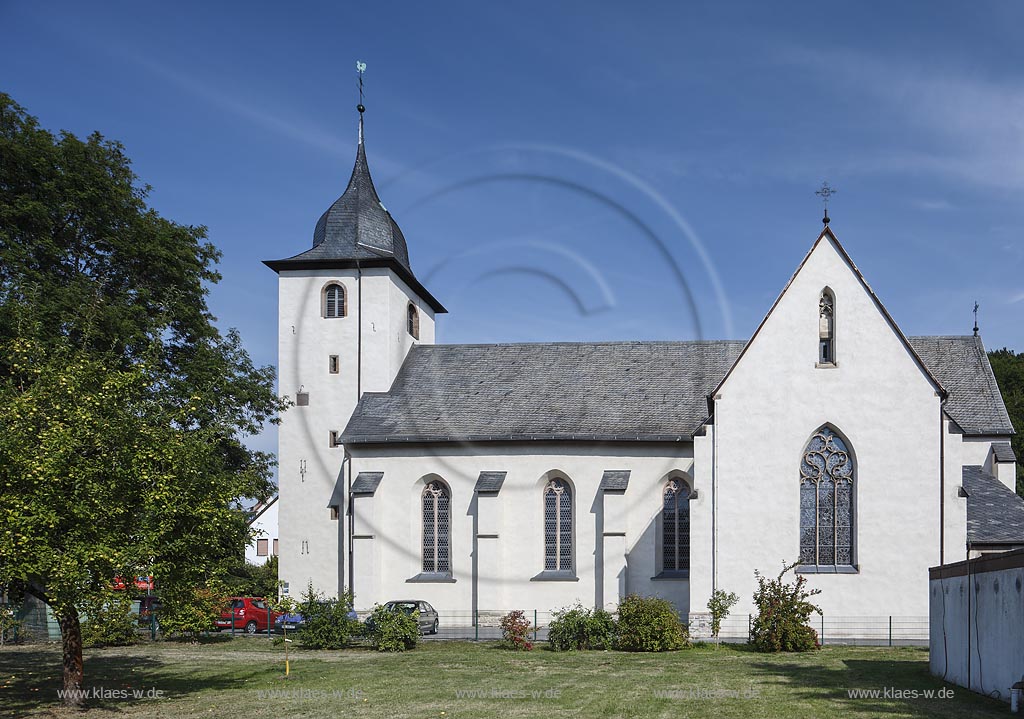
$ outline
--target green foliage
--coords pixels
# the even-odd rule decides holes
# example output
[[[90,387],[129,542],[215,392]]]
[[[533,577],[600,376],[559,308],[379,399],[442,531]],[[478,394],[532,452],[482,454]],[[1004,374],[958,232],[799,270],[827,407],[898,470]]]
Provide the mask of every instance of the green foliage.
[[[132,613],[132,600],[126,591],[111,591],[91,597],[81,608],[83,619],[81,625],[83,644],[87,646],[121,646],[133,644],[137,641],[137,616]]]
[[[272,598],[277,596],[278,590],[278,558],[275,554],[262,564],[252,564],[247,562],[228,568],[224,581],[229,592],[234,596],[261,597]]]
[[[751,642],[759,652],[802,652],[820,648],[817,632],[809,625],[809,618],[814,613],[821,613],[821,609],[807,600],[820,593],[819,589],[809,590],[805,588],[807,578],[798,574],[795,584],[788,584],[783,581],[785,574],[795,568],[797,564],[788,565],[784,564],[783,569],[776,579],[768,579],[755,570],[758,587],[753,597],[758,613],[753,620]]]
[[[627,651],[660,652],[681,649],[689,646],[688,632],[685,624],[681,622],[673,605],[667,600],[655,597],[642,597],[634,593],[622,599],[618,607],[617,648]]]
[[[713,637],[717,638],[721,628],[721,623],[729,614],[732,607],[738,602],[739,598],[737,594],[720,589],[716,589],[712,594],[708,602],[708,608],[712,616],[711,628]]]
[[[399,652],[414,648],[419,640],[418,611],[407,613],[399,609],[389,609],[382,605],[376,605],[367,623],[367,632],[372,644],[380,652]]]
[[[1017,458],[1017,474],[1016,485],[1018,494],[1024,497],[1024,354],[1018,354],[1011,350],[1005,348],[987,353],[1011,421],[1018,433],[1011,438],[1011,443]]]
[[[501,645],[506,649],[529,651],[533,649],[533,644],[529,639],[529,634],[532,629],[531,623],[526,618],[523,610],[512,610],[501,619],[502,637]]]
[[[164,595],[161,613],[159,617],[160,625],[165,635],[173,635],[189,639],[193,643],[197,643],[200,635],[214,628],[214,623],[228,604],[229,594],[222,583],[212,579],[203,586],[177,589],[169,594]]]
[[[344,592],[340,598],[328,598],[317,592],[310,583],[303,597],[303,601],[296,606],[296,611],[304,616],[304,623],[298,633],[303,646],[315,649],[339,649],[348,645],[354,635],[359,634],[360,622],[347,617],[353,606],[353,597],[351,592]]]
[[[16,637],[21,641],[21,627],[22,623],[18,618],[18,614],[14,606],[7,604],[0,604],[0,646],[14,642]]]
[[[577,602],[574,606],[555,611],[549,626],[548,638],[551,649],[557,651],[587,650],[594,649],[610,649],[615,641],[615,622],[612,616],[604,610],[584,608]]]

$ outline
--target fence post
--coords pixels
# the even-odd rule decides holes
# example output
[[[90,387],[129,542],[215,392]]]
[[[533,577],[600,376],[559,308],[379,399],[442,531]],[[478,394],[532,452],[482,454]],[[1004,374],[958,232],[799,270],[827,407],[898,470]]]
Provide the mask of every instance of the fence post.
[[[889,639],[888,643],[889,647],[893,647],[892,640],[892,615],[890,615],[889,618]]]
[[[823,647],[825,643],[824,632],[824,615],[822,612],[821,617],[821,624],[820,643]]]
[[[752,623],[752,614],[748,614],[748,642],[751,642],[753,638]]]
[[[234,637],[235,631],[235,609],[232,603],[231,616],[231,636]]]
[[[151,605],[150,612],[150,626],[151,640],[156,640],[156,631],[157,623],[156,610]]]
[[[479,641],[479,618],[478,609],[474,609],[473,612],[474,636],[474,641]]]
[[[267,605],[267,633],[269,639],[272,635],[272,624],[271,609],[269,603]]]
[[[538,613],[536,609],[534,609],[534,618],[533,627],[534,631],[533,632],[534,636],[533,638],[535,644],[537,641],[538,628],[537,623],[538,617]]]

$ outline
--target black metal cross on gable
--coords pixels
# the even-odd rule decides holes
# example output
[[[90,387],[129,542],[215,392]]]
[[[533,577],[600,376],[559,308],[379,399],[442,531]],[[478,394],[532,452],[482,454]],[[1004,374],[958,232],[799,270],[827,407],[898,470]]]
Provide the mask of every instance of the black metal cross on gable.
[[[828,225],[830,221],[828,214],[828,205],[830,197],[838,192],[838,190],[830,186],[827,181],[824,181],[819,189],[815,191],[815,194],[822,198],[824,209],[823,224]]]

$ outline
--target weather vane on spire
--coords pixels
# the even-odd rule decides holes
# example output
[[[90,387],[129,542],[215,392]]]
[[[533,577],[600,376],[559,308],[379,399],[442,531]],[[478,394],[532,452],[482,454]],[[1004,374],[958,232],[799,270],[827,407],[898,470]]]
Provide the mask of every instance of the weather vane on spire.
[[[975,301],[973,310],[974,318],[974,323],[973,332],[974,336],[978,336],[979,331],[978,322],[978,315],[979,305],[977,301]]]
[[[366,63],[356,60],[356,68],[358,75],[359,101],[357,108],[359,115],[359,128],[358,141],[361,146],[363,142],[363,114],[365,111],[365,107],[363,103],[364,96],[363,89],[363,75],[366,69]]]
[[[830,197],[838,192],[838,190],[830,186],[827,181],[824,181],[821,187],[814,193],[822,198],[824,206],[824,211],[823,224],[827,226],[830,221],[828,214],[828,205]]]

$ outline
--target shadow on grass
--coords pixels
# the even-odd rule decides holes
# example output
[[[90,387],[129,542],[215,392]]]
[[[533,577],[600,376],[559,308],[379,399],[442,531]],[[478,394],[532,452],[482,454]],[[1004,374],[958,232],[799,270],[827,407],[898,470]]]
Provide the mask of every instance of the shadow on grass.
[[[84,707],[112,710],[123,708],[125,702],[155,698],[148,690],[159,690],[162,698],[173,698],[195,693],[238,688],[251,679],[271,679],[281,672],[278,667],[269,665],[254,666],[227,660],[222,670],[205,668],[203,672],[183,672],[181,662],[165,662],[153,657],[126,656],[98,649],[87,649],[84,658],[84,676],[83,689],[87,692],[97,691],[97,696],[87,696]],[[63,703],[58,692],[63,689],[62,660],[59,645],[28,645],[0,652],[0,716],[21,717],[40,710],[59,707]]]
[[[753,663],[749,666],[759,682],[766,686],[782,684],[793,698],[801,700],[841,702],[844,713],[912,717],[1003,717],[1007,711],[1007,704],[974,693],[965,688],[947,683],[931,675],[926,652],[909,650],[905,657],[878,659],[861,659],[851,658],[829,661],[828,650],[800,656],[800,661],[793,655],[772,655],[774,659]]]

